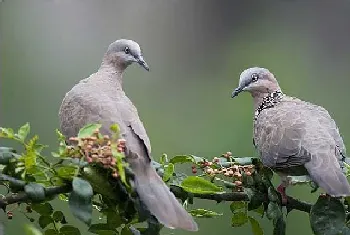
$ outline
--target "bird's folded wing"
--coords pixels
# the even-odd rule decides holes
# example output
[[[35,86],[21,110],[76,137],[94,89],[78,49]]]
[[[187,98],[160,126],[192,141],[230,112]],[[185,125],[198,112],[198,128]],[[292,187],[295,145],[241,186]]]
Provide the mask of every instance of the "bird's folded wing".
[[[305,154],[303,146],[302,146],[305,133],[305,123],[296,112],[292,110],[290,111],[283,109],[278,110],[276,109],[265,110],[259,117],[258,121],[256,122],[254,135],[256,144],[261,155],[264,165],[274,168],[285,168],[303,165],[306,162],[310,160],[309,154]]]

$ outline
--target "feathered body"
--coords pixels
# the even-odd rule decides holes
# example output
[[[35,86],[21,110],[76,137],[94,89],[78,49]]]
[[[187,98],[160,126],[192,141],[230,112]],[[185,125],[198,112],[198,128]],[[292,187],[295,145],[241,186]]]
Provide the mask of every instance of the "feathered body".
[[[263,164],[272,168],[277,172],[288,175],[302,175],[309,174],[312,179],[329,194],[333,196],[343,196],[350,195],[350,188],[346,178],[342,170],[344,166],[345,154],[345,147],[341,136],[335,122],[324,108],[301,100],[293,97],[283,96],[281,100],[272,107],[264,109],[258,114],[254,123],[254,142],[260,154]]]
[[[132,154],[125,156],[128,162],[135,175],[135,188],[141,200],[147,207],[150,212],[155,215],[159,222],[170,228],[181,228],[187,230],[193,231],[197,230],[197,225],[193,219],[177,200],[174,195],[158,175],[150,163],[151,159],[151,147],[149,139],[143,124],[139,117],[137,109],[126,95],[122,88],[122,73],[128,64],[121,61],[121,57],[115,56],[119,51],[123,51],[123,47],[133,48],[133,41],[126,41],[124,47],[120,42],[116,43],[115,47],[109,46],[112,52],[111,57],[107,54],[99,70],[87,78],[82,80],[77,84],[67,93],[62,102],[59,113],[61,130],[64,135],[68,137],[76,136],[80,128],[87,124],[94,123],[102,123],[101,134],[111,134],[109,127],[113,124],[117,123],[120,128],[120,137],[126,139],[126,149]],[[134,45],[136,55],[137,53],[138,45]]]
[[[243,71],[241,75],[239,87],[233,92],[232,97],[236,97],[240,92],[245,91],[250,92],[253,98],[255,111],[253,137],[253,142],[260,154],[262,163],[276,171],[282,178],[282,182],[287,186],[289,182],[283,182],[285,176],[304,175],[309,175],[311,179],[327,192],[330,196],[350,196],[350,186],[345,175],[344,162],[346,159],[346,151],[344,143],[336,124],[328,112],[324,108],[302,100],[284,95],[274,75],[267,69],[254,67]]]

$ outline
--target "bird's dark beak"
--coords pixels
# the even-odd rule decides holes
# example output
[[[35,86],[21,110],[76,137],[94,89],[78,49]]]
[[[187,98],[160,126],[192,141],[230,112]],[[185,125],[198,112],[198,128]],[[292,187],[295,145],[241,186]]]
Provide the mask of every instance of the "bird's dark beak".
[[[231,97],[234,98],[238,96],[240,92],[241,93],[243,91],[244,87],[240,86],[236,88],[232,93]]]
[[[142,56],[140,56],[136,59],[138,64],[142,66],[142,67],[148,71],[149,71],[149,67],[148,64],[147,64]]]

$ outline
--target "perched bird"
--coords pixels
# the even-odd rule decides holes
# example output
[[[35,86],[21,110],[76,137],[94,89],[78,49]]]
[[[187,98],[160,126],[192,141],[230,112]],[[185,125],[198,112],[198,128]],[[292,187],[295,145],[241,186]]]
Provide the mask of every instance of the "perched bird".
[[[113,124],[117,123],[120,128],[121,138],[126,139],[126,158],[135,176],[134,181],[136,190],[141,200],[152,214],[157,218],[159,222],[170,228],[179,228],[191,231],[198,231],[197,225],[190,214],[183,208],[174,195],[158,175],[155,170],[151,165],[151,148],[150,141],[142,122],[139,117],[137,109],[123,91],[122,82],[122,75],[126,68],[131,64],[136,62],[148,71],[149,68],[142,55],[140,47],[137,43],[131,40],[121,39],[110,44],[103,58],[102,63],[98,71],[87,78],[82,80],[71,89],[65,96],[63,100],[59,111],[60,127],[63,134],[67,137],[76,136],[80,128],[87,124],[94,123],[102,123],[101,134],[111,134],[109,127]],[[128,151],[133,154],[127,155]]]
[[[344,162],[346,158],[345,152],[346,150],[341,136],[335,122],[324,108],[301,100],[297,98],[287,96],[282,91],[275,77],[268,69],[255,67],[244,70],[241,74],[238,87],[232,92],[232,98],[236,97],[242,92],[249,92],[253,99],[255,112],[254,119],[253,141],[255,146],[260,154],[262,162],[265,166],[269,167],[281,176],[281,184],[277,189],[282,195],[283,202],[286,203],[286,198],[285,190],[289,183],[286,176],[305,175],[309,175],[312,181],[325,190],[328,195],[337,197],[350,195],[350,186],[344,173]]]

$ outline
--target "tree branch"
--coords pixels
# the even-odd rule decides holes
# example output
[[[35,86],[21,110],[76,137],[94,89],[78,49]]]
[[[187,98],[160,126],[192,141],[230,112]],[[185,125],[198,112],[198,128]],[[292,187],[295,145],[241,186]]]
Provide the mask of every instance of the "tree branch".
[[[190,193],[186,192],[183,188],[175,185],[171,185],[170,189],[174,194],[178,198],[182,199],[186,199],[189,195],[192,197],[202,199],[215,201],[219,203],[223,201],[249,201],[249,195],[243,192],[227,192],[216,194],[212,194]],[[0,208],[5,210],[7,205],[24,202],[31,202],[31,199],[27,193],[23,191],[17,193],[13,193],[9,195],[3,197],[0,201]],[[297,210],[305,212],[310,213],[311,208],[312,204],[295,199],[292,197],[288,196],[287,204],[286,207],[288,212],[293,210]],[[44,188],[46,201],[55,196],[62,193],[69,193],[71,190],[71,185],[65,184],[67,185],[46,187]],[[0,173],[0,181],[7,181],[18,187],[19,189],[23,189],[26,184],[26,182],[17,179]]]
[[[15,193],[4,197],[0,200],[0,208],[4,209],[7,205],[24,202],[30,202],[31,200],[26,192],[20,192],[16,194]],[[45,193],[46,199],[51,198],[49,197],[55,196],[59,194],[65,193],[69,193],[71,190],[71,186],[69,185],[63,185],[61,186],[55,186],[44,188],[45,189]]]
[[[243,192],[233,192],[229,193],[225,192],[226,193],[214,194],[205,194],[195,193],[191,194],[192,196],[196,198],[217,201],[215,202],[219,203],[223,201],[249,201],[249,195]],[[310,213],[310,212],[312,205],[311,203],[304,202],[296,199],[292,197],[288,196],[288,198],[286,207],[288,212],[295,210],[304,211],[302,212]],[[180,187],[175,185],[170,185],[170,189],[174,194],[177,198],[185,198],[188,194],[184,189]]]
[[[22,191],[18,193],[12,193],[0,199],[0,208],[4,210],[6,209],[6,206],[17,203],[26,202],[31,202],[32,200],[29,196],[25,191]],[[67,185],[58,186],[44,187],[45,195],[45,199],[44,201],[48,200],[54,196],[58,195],[62,193],[68,193],[70,192],[72,188],[70,184],[65,184]],[[6,175],[2,174],[0,174],[0,181],[7,181],[13,184],[18,187],[23,188],[26,184],[26,182],[22,181]]]
[[[292,210],[297,210],[302,211],[307,213],[311,213],[310,212],[312,205],[313,204],[309,203],[292,198],[294,197],[287,196],[287,203],[286,207],[288,212],[290,212]]]

